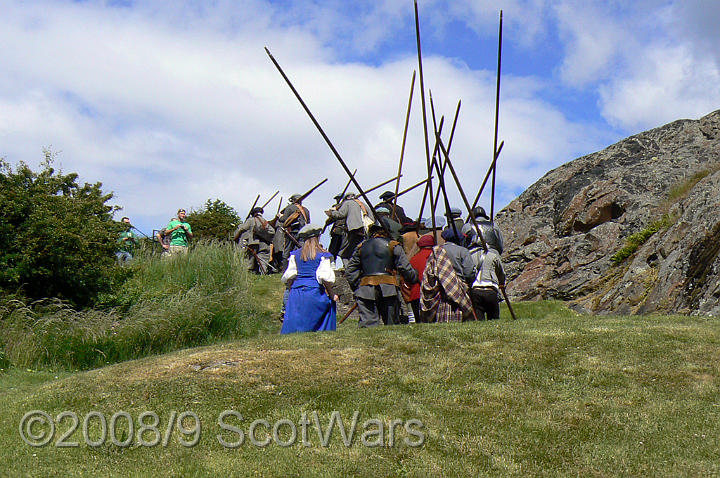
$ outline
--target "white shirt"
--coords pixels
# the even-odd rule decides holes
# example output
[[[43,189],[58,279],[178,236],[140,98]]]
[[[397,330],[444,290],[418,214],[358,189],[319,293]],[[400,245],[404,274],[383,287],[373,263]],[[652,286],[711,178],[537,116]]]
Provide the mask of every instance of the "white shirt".
[[[335,272],[332,267],[329,257],[325,256],[322,257],[319,265],[316,271],[316,279],[321,286],[324,283],[334,284],[335,280]],[[297,266],[295,260],[295,255],[290,255],[287,268],[281,279],[283,283],[293,280],[297,275]]]

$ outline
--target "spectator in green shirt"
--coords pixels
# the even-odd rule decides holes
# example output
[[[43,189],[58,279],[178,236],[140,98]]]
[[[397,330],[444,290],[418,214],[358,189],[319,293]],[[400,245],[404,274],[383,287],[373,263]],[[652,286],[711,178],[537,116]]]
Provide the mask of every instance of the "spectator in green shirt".
[[[193,236],[190,225],[186,220],[186,211],[183,209],[179,209],[177,213],[177,218],[173,218],[168,225],[165,232],[170,235],[170,247],[169,251],[170,255],[186,253],[189,241]]]
[[[133,258],[132,253],[137,243],[137,239],[135,235],[132,231],[132,226],[128,217],[124,217],[120,220],[125,228],[118,239],[118,250],[116,254],[117,259],[120,264],[131,261]]]

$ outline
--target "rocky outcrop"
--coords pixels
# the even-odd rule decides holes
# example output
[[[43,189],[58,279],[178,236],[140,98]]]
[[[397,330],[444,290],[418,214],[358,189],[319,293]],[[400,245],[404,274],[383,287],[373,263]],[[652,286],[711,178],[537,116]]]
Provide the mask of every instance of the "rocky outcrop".
[[[510,282],[507,290],[513,298],[522,300],[555,299],[570,301],[574,307],[588,312],[629,314],[653,312],[720,315],[720,235],[720,109],[699,120],[681,120],[628,138],[602,151],[579,158],[549,172],[498,214],[496,220],[505,233],[504,259]],[[665,224],[625,260],[617,264],[610,258],[624,247],[629,237],[646,229],[664,218]]]

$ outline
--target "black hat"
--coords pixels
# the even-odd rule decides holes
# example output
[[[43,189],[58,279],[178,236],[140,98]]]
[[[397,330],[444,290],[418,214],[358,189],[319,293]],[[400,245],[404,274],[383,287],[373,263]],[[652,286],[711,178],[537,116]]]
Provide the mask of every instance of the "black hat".
[[[376,221],[371,225],[370,225],[368,229],[371,234],[378,230],[383,231],[391,231],[390,223],[387,217],[379,217],[380,222]]]
[[[395,197],[394,193],[390,191],[385,191],[378,197],[383,200],[388,201],[393,198]]]
[[[301,194],[294,194],[289,197],[289,202],[294,203],[303,196],[299,195]]]
[[[262,214],[264,213],[264,209],[261,207],[254,207],[251,211],[251,216],[254,216],[258,214]]]

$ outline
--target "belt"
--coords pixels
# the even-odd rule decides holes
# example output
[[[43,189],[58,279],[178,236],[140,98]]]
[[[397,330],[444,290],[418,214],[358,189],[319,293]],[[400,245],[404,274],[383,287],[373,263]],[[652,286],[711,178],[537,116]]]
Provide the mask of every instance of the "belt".
[[[371,285],[376,286],[382,284],[387,284],[397,286],[398,284],[396,276],[392,275],[374,275],[370,276],[365,276],[361,278],[360,282],[360,286],[367,285]]]

